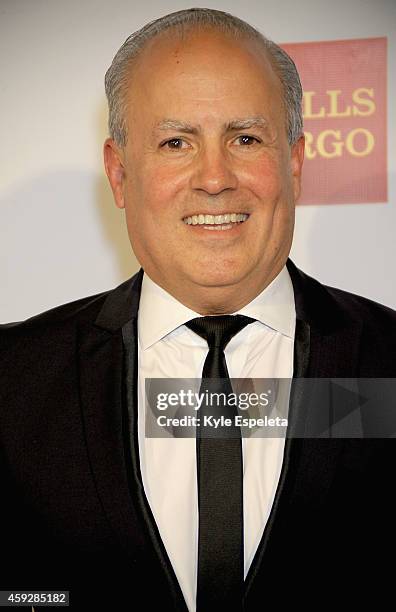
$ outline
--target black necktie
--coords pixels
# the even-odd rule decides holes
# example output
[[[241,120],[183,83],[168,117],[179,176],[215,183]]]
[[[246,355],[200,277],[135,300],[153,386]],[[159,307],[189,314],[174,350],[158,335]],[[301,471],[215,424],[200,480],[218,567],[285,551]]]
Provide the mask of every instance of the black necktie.
[[[244,568],[243,511],[243,472],[240,427],[230,426],[202,432],[197,428],[197,458],[199,523],[197,594],[197,612],[241,611],[242,607]],[[224,349],[233,336],[255,320],[241,315],[225,315],[196,318],[186,323],[189,328],[207,341],[209,349],[203,368],[200,392],[228,393],[232,391],[224,353]],[[226,407],[217,411],[211,406],[203,404],[199,413],[201,429],[205,415],[220,415],[230,418],[234,423],[234,417],[237,413],[236,407]]]

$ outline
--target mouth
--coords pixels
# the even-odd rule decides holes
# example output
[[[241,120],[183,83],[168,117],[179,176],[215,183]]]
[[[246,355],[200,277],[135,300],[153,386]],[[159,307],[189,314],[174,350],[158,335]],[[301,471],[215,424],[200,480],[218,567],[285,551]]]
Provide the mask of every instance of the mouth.
[[[183,222],[187,225],[191,225],[195,226],[198,225],[207,230],[221,231],[233,229],[234,227],[243,223],[249,218],[249,214],[243,213],[226,213],[220,215],[204,214],[200,214],[184,217]]]

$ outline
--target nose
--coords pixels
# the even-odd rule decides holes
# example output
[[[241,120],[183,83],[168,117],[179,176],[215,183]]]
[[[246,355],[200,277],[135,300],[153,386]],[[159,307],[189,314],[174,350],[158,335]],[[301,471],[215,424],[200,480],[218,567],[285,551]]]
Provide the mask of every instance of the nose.
[[[235,190],[238,185],[238,180],[235,171],[224,147],[219,144],[212,144],[202,149],[195,160],[195,165],[191,180],[191,185],[192,189],[204,192],[211,195],[217,195],[226,190]]]

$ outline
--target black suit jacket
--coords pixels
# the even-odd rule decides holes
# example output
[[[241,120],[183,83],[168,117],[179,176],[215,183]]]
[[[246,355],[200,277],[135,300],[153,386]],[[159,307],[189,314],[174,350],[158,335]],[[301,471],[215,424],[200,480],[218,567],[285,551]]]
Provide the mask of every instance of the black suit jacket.
[[[0,460],[2,497],[0,515],[1,561],[0,589],[70,589],[71,610],[87,610],[96,605],[108,605],[108,610],[188,610],[148,504],[141,480],[137,439],[137,317],[142,276],[142,271],[114,290],[66,304],[22,322],[0,326]],[[365,603],[393,597],[393,556],[395,541],[395,439],[307,439],[302,437],[287,439],[280,480],[268,523],[246,580],[245,610],[255,612],[273,604],[300,604],[317,609],[328,603]],[[301,272],[289,260],[288,267],[294,287],[298,323],[295,346],[295,377],[396,377],[396,316],[393,311],[366,299],[324,286]],[[312,416],[299,392],[293,392],[291,415],[302,431]]]

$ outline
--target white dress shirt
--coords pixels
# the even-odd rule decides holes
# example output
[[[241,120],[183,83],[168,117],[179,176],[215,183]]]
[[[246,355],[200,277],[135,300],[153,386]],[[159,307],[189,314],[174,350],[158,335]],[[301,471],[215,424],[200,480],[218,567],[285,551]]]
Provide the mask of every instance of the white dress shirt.
[[[198,518],[196,448],[196,438],[145,438],[145,378],[200,378],[208,349],[207,342],[185,326],[185,322],[200,315],[183,305],[144,274],[138,316],[138,435],[141,472],[145,493],[190,612],[195,612],[198,545]],[[256,322],[249,325],[232,338],[225,351],[230,378],[291,378],[293,373],[293,355],[295,324],[295,309],[293,287],[285,266],[277,277],[251,302],[236,313],[255,318]],[[258,546],[271,510],[281,471],[284,451],[284,437],[272,438],[242,438],[243,466],[244,548],[245,579]]]

